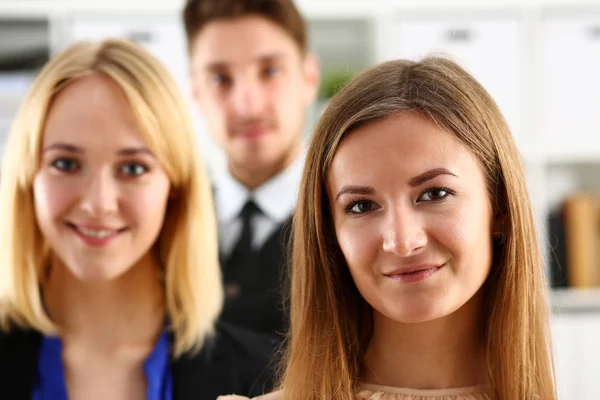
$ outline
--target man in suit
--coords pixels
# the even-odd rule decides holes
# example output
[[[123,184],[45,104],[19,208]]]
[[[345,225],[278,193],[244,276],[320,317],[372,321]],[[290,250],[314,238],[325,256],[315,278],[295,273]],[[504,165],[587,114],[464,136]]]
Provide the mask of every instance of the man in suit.
[[[220,238],[220,250],[226,298],[222,319],[257,331],[280,334],[286,330],[287,324],[282,295],[285,273],[288,267],[288,244],[291,218],[301,178],[305,113],[307,107],[314,101],[319,81],[319,69],[316,57],[308,52],[306,25],[292,0],[188,0],[183,13],[190,56],[190,66],[194,98],[216,143],[223,149],[227,160],[227,171],[215,179],[215,196]]]

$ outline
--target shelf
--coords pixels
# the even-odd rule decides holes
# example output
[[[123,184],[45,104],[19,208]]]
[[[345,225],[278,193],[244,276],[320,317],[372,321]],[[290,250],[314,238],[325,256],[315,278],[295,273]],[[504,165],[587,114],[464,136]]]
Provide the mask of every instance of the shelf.
[[[383,15],[394,12],[442,10],[492,11],[505,8],[518,9],[526,9],[537,6],[572,7],[572,2],[568,0],[490,0],[484,1],[474,0],[361,0],[295,0],[298,7],[306,17],[334,17],[339,19]],[[184,0],[107,0],[103,1],[87,0],[0,0],[0,15],[13,17],[28,16],[46,16],[76,12],[101,12],[174,13],[179,13],[184,4]],[[600,5],[600,0],[578,0],[576,4],[582,7]]]
[[[578,289],[569,288],[567,289],[553,289],[550,296],[552,309],[554,314],[583,314],[596,313],[600,314],[600,288]]]

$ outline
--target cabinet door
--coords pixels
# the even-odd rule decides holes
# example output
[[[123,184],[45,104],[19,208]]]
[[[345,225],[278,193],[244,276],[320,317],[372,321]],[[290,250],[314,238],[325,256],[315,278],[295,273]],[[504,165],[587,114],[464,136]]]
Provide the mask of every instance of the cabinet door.
[[[552,327],[555,362],[555,369],[559,399],[581,399],[583,390],[581,383],[582,371],[580,370],[581,356],[582,351],[581,344],[580,330],[578,326],[578,321],[571,316],[567,315],[556,315],[553,319]]]
[[[581,321],[581,328],[583,339],[582,347],[583,353],[581,369],[584,392],[582,399],[591,400],[600,399],[600,314],[596,314],[583,317]]]
[[[400,58],[419,59],[427,55],[440,54],[451,58],[469,71],[490,93],[501,109],[521,149],[526,145],[522,124],[522,96],[524,95],[522,77],[522,37],[520,20],[511,16],[479,18],[472,16],[413,20],[407,19],[399,20],[392,25],[389,40],[389,59]]]
[[[600,398],[600,349],[600,313],[587,313],[585,314],[567,314],[554,316],[552,325],[555,362],[559,399],[571,399],[592,400]]]
[[[116,36],[128,38],[142,45],[152,53],[167,66],[173,76],[182,87],[188,88],[188,66],[185,34],[179,20],[169,18],[152,20],[113,18],[100,19],[74,18],[71,27],[70,40],[97,40]]]
[[[580,17],[558,16],[547,16],[542,23],[542,65],[541,90],[542,112],[539,120],[541,140],[548,156],[566,160],[579,159],[596,160],[600,157],[600,14],[593,16]]]

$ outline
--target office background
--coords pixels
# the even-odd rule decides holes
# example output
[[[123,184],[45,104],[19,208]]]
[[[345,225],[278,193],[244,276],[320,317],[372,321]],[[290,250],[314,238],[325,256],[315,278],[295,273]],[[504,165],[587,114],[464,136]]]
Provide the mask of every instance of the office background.
[[[349,77],[378,62],[396,58],[415,58],[434,53],[445,53],[470,70],[491,93],[506,116],[526,164],[528,184],[540,228],[552,287],[553,328],[560,399],[600,399],[600,268],[597,200],[600,195],[600,0],[295,0],[310,26],[310,47],[320,58],[323,80],[318,101],[307,115],[307,137],[332,92]],[[37,71],[48,58],[75,40],[125,36],[143,44],[162,60],[175,76],[188,100],[196,125],[201,149],[213,175],[224,167],[223,155],[210,139],[202,120],[191,103],[185,40],[180,20],[181,0],[0,0],[0,152],[16,110]]]

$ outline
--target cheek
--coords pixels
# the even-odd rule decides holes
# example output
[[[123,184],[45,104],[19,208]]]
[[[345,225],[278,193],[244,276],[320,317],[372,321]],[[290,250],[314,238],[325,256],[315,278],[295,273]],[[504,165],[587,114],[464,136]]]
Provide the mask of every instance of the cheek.
[[[348,265],[354,275],[362,270],[370,270],[372,265],[374,265],[379,249],[377,235],[373,227],[365,224],[355,224],[351,221],[336,228],[337,240]]]
[[[280,83],[270,86],[266,92],[266,96],[267,102],[266,107],[276,111],[280,118],[280,123],[295,124],[300,117],[304,108],[302,103],[300,91],[296,84],[291,82],[287,83]]]
[[[206,88],[207,92],[201,99],[200,103],[200,110],[202,119],[209,125],[211,133],[216,133],[217,135],[221,135],[226,123],[229,108],[228,106],[227,99],[216,93],[210,92],[210,88]]]
[[[54,180],[43,173],[36,175],[33,185],[33,191],[36,217],[40,223],[60,217],[68,212],[72,205],[76,203],[80,187],[76,181]]]
[[[140,187],[136,187],[126,190],[122,198],[124,211],[135,221],[138,226],[144,226],[152,230],[159,229],[162,224],[168,199],[170,187],[169,180],[165,177],[161,177],[150,184]]]
[[[463,208],[451,217],[439,221],[437,236],[442,243],[451,253],[456,263],[455,267],[462,269],[467,269],[474,272],[473,269],[487,274],[491,263],[491,217],[489,209],[485,207],[470,206]],[[473,274],[474,277],[479,274]]]

